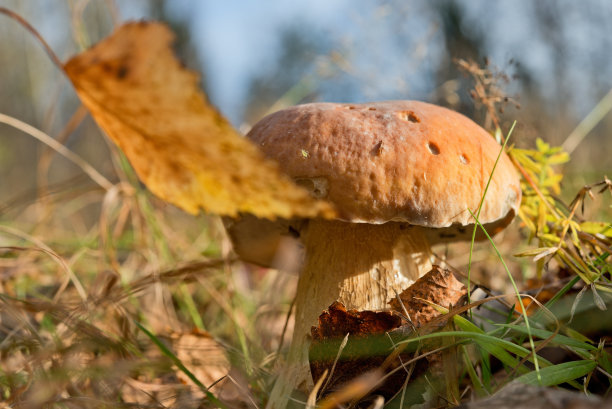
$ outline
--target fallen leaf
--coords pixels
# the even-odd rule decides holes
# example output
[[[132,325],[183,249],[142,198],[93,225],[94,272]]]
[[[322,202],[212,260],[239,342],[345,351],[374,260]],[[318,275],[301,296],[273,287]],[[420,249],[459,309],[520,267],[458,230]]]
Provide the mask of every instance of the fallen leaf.
[[[348,333],[354,335],[369,336],[373,334],[381,334],[401,326],[401,318],[390,312],[384,312],[347,310],[341,302],[334,302],[330,307],[319,316],[319,325],[311,329],[313,340],[319,340],[337,337],[343,337]]]
[[[232,367],[227,356],[228,351],[206,332],[196,330],[189,332],[172,334],[172,348],[177,357],[188,370],[218,398],[232,408],[249,407],[250,394],[248,383],[243,379],[241,374]],[[204,394],[183,371],[177,370],[175,375],[184,384],[190,386],[190,393],[201,399],[205,398]]]
[[[459,305],[467,294],[465,286],[457,280],[452,272],[434,265],[431,270],[405,290],[389,303],[393,310],[410,320],[410,325],[419,336],[444,328],[451,330],[452,325],[438,319],[453,307]],[[450,347],[426,356],[426,364],[421,362],[421,369],[425,365],[430,380],[444,383],[445,396],[441,396],[448,402],[457,403],[459,399],[459,393],[456,380],[459,376],[459,370],[456,346],[453,346],[455,339],[446,337],[437,339],[431,339],[421,343],[420,348],[421,352],[432,351],[440,347]]]
[[[465,286],[455,278],[452,272],[434,265],[432,269],[400,294],[398,298],[393,299],[389,303],[393,310],[402,315],[408,315],[413,325],[418,328],[442,314],[432,304],[446,308],[450,305],[455,306],[467,293]]]
[[[374,393],[390,398],[403,384],[406,376],[405,371],[398,371],[381,385],[376,385],[382,374],[379,369],[392,349],[393,343],[385,334],[401,325],[401,318],[389,311],[383,312],[348,310],[340,302],[335,302],[319,316],[318,326],[312,327],[311,332],[313,340],[309,352],[309,358],[312,377],[316,381],[327,372],[329,378],[323,385],[320,394],[324,396],[332,392],[342,391],[349,385],[354,385],[354,381],[369,370],[380,374],[377,379],[371,379],[369,385],[360,387],[366,391],[371,389],[375,389]],[[398,359],[393,368],[402,363]]]
[[[223,347],[214,340],[208,333],[200,331],[196,331],[181,334],[177,333],[172,335],[172,347],[177,357],[190,372],[193,373],[198,380],[207,387],[225,377],[230,372],[230,364]],[[197,387],[184,372],[177,370],[176,373],[178,379],[185,384],[191,385],[197,391]]]
[[[194,330],[189,332],[176,332],[160,336],[188,371],[192,373],[199,382],[209,389],[211,393],[225,403],[241,403],[241,400],[232,399],[236,394],[236,387],[228,378],[231,368],[226,349],[207,333],[203,331]],[[124,402],[139,407],[158,407],[161,401],[168,407],[193,408],[201,407],[203,400],[206,396],[184,371],[175,367],[174,376],[162,375],[157,374],[153,371],[146,371],[133,378],[128,376],[123,379],[124,383],[121,388],[121,397]],[[158,347],[154,346],[145,353],[150,362],[164,362],[159,360],[162,354]],[[237,405],[231,407],[245,407],[245,405]]]
[[[65,64],[65,71],[76,88],[77,93],[96,121],[126,155],[140,178],[155,195],[191,213],[197,213],[200,209],[221,215],[234,216],[241,212],[250,213],[263,218],[320,217],[333,217],[334,212],[330,204],[311,198],[306,191],[293,184],[289,178],[281,174],[277,164],[264,158],[257,148],[239,134],[223,116],[212,107],[198,87],[198,75],[183,68],[172,53],[171,45],[174,36],[164,24],[152,22],[132,22],[121,26],[110,36],[90,49],[74,57]]]

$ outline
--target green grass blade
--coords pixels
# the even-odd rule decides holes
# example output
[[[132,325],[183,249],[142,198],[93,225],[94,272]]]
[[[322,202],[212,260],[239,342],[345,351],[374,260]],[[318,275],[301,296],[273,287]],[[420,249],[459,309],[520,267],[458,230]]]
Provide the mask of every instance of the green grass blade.
[[[534,342],[530,330],[531,330],[529,321],[523,301],[515,281],[510,272],[508,267],[499,250],[490,236],[475,214],[469,209],[468,210],[474,219],[476,224],[483,232],[492,246],[504,268],[514,289],[519,304],[521,308],[532,352],[533,361],[535,368],[535,373],[539,375],[539,365]]]
[[[461,330],[473,335],[473,341],[482,349],[502,362],[506,366],[514,368],[518,366],[520,361],[511,355],[508,351],[522,357],[526,356],[529,352],[528,350],[511,342],[485,333],[484,331],[468,320],[460,316],[453,316],[454,322]],[[521,374],[529,370],[524,365],[517,369]]]
[[[478,375],[473,365],[471,360],[467,349],[465,345],[461,345],[460,347],[464,364],[472,384],[475,392],[478,397],[484,397],[489,395],[489,394]]]
[[[554,335],[554,338],[550,341],[550,345],[566,346],[573,348],[591,351],[597,351],[596,347],[587,343],[563,335],[557,334],[555,335],[553,332],[546,330],[530,328],[530,331],[533,336],[543,339],[547,339]],[[496,324],[496,325],[514,330],[523,334],[528,334],[528,331],[526,327],[518,325],[506,324]]]
[[[496,159],[492,170],[487,181],[482,197],[476,212],[477,216],[475,220],[479,217],[492,177],[501,156],[504,151],[516,125],[516,121],[514,121],[504,141],[504,143],[500,150]],[[471,301],[471,270],[473,249],[474,245],[477,228],[479,226],[475,225],[474,227],[470,244],[470,247],[468,259],[468,269],[467,274],[468,278],[467,295],[468,303],[472,302]],[[498,127],[497,131],[500,131]],[[470,315],[471,317],[471,310]]]
[[[534,321],[539,321],[545,309],[549,309],[564,295],[580,280],[580,276],[575,276],[546,303],[543,309],[538,310],[534,315],[533,318]]]
[[[196,327],[200,330],[204,331],[206,330],[202,319],[196,305],[191,293],[185,283],[181,283],[179,287],[182,297],[178,299],[179,305],[182,305],[186,309],[188,314],[191,318]]]
[[[491,356],[483,350],[479,348],[478,352],[480,356],[480,363],[481,375],[484,387],[487,391],[492,391],[492,384],[493,376],[491,362]]]
[[[571,361],[539,369],[539,375],[534,371],[520,376],[517,380],[525,384],[539,386],[550,386],[557,385],[583,377],[595,369],[597,365],[595,361]]]
[[[612,374],[612,355],[610,354],[606,351],[602,349],[600,352],[600,355],[598,359],[598,363],[608,374]]]
[[[529,354],[530,350],[506,340],[495,337],[484,333],[464,331],[444,331],[442,332],[437,332],[408,339],[399,342],[396,344],[407,344],[424,340],[429,339],[445,337],[449,336],[468,339],[476,343],[492,355],[501,360],[505,364],[511,367],[519,365],[519,361],[507,352],[509,351],[519,356],[523,357]]]

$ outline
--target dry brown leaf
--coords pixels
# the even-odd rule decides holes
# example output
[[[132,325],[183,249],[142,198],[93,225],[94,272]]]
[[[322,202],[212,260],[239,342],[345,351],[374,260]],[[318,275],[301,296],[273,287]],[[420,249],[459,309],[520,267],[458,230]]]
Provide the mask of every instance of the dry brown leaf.
[[[240,408],[253,407],[247,402],[250,397],[246,388],[246,393],[236,385],[235,379],[240,379],[240,374],[232,374],[233,369],[227,355],[229,351],[206,332],[195,329],[189,332],[176,332],[160,336],[188,371],[216,397],[230,408]],[[202,404],[206,399],[206,395],[197,384],[193,382],[185,372],[175,366],[174,373],[156,373],[156,371],[139,371],[135,378],[128,376],[122,378],[121,395],[122,400],[128,404],[139,407],[161,407],[186,408],[194,408],[209,407]],[[152,363],[169,362],[163,359],[163,351],[152,345],[144,354]]]
[[[249,390],[248,386],[240,388],[234,381],[242,379],[240,373],[234,373],[229,360],[226,356],[227,352],[225,348],[211,337],[207,332],[195,330],[187,333],[177,333],[172,335],[172,347],[177,357],[188,370],[218,398],[233,408],[244,407],[249,407]],[[190,393],[202,400],[205,396],[187,375],[183,371],[177,370],[176,375],[181,382],[191,387]]]
[[[441,315],[434,307],[424,301],[446,308],[450,306],[455,306],[467,292],[465,286],[457,280],[451,271],[443,269],[438,266],[434,265],[432,269],[426,274],[401,293],[398,298],[391,300],[390,304],[392,309],[403,315],[408,314],[413,325],[419,327],[431,321],[432,319]]]
[[[224,377],[230,372],[230,364],[223,348],[207,333],[199,331],[180,334],[173,334],[172,347],[177,357],[189,371],[195,375],[197,379],[207,387]],[[177,370],[176,374],[179,380],[184,383],[196,387],[191,380],[184,372]]]
[[[374,334],[383,334],[400,326],[401,322],[401,318],[389,311],[380,311],[382,312],[368,311],[347,310],[341,302],[334,302],[331,306],[318,317],[318,327],[311,327],[311,333],[313,340],[320,340],[337,338],[341,338],[348,334],[359,336],[370,336]]]
[[[276,164],[263,158],[255,146],[239,135],[227,120],[209,105],[204,94],[199,90],[197,75],[181,67],[171,49],[173,34],[164,24],[152,22],[136,22],[124,24],[110,36],[92,48],[74,57],[65,64],[65,71],[73,83],[79,96],[98,123],[127,156],[138,175],[151,191],[163,199],[191,213],[197,213],[200,209],[221,215],[236,216],[239,212],[250,213],[264,218],[319,217],[332,217],[334,212],[328,203],[312,199],[306,191],[294,185],[288,177],[281,175]]]
[[[401,318],[389,311],[384,312],[347,310],[340,302],[335,302],[319,316],[318,326],[311,328],[312,340],[309,352],[310,369],[314,382],[318,379],[327,371],[328,377],[321,391],[322,395],[342,390],[349,385],[353,385],[355,380],[365,373],[371,371],[378,371],[391,350],[392,343],[384,334],[397,328],[401,325]],[[402,386],[405,379],[405,371],[399,371],[388,379],[383,385],[377,385],[381,372],[376,380],[370,383],[366,390],[375,389],[373,393],[389,398]],[[338,342],[349,334],[345,344]],[[393,367],[399,365],[401,361],[395,360]]]

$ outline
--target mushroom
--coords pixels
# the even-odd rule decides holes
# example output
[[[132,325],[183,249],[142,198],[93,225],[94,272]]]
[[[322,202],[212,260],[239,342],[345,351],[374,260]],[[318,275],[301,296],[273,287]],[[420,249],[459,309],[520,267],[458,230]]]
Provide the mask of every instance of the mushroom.
[[[296,295],[294,336],[288,357],[288,366],[273,389],[271,401],[288,396],[293,386],[310,382],[308,363],[308,334],[322,312],[335,301],[341,302],[348,309],[380,311],[387,309],[390,300],[432,268],[431,244],[471,238],[474,221],[468,210],[477,211],[489,177],[493,175],[478,219],[492,235],[509,224],[517,211],[521,197],[518,175],[506,154],[502,153],[494,172],[494,164],[501,148],[487,132],[465,116],[441,107],[417,101],[389,101],[361,104],[315,103],[296,106],[271,114],[257,123],[247,135],[268,157],[277,161],[283,171],[314,196],[332,202],[340,216],[338,220],[293,220],[267,221],[248,216],[230,223],[228,230],[236,245],[237,253],[258,264],[269,265],[273,262],[273,249],[287,237],[293,237],[303,246],[304,254]],[[253,242],[267,245],[253,248]]]

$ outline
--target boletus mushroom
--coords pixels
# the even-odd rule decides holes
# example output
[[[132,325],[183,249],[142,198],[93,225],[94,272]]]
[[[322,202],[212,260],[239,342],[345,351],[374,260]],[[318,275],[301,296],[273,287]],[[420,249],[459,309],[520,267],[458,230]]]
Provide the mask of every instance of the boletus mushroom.
[[[516,214],[521,198],[519,177],[507,155],[503,152],[493,173],[494,165],[501,147],[486,131],[465,116],[445,108],[417,101],[388,101],[360,104],[315,103],[296,106],[271,114],[257,123],[247,135],[266,156],[277,161],[283,171],[318,198],[332,202],[340,216],[338,220],[299,220],[263,221],[246,216],[229,224],[228,230],[236,245],[236,252],[249,261],[265,265],[271,263],[281,237],[295,237],[303,247],[304,253],[296,295],[294,335],[288,358],[288,367],[275,386],[272,399],[288,395],[292,387],[309,381],[308,356],[308,334],[322,312],[335,301],[341,302],[348,309],[380,311],[389,308],[388,302],[432,268],[431,244],[471,238],[474,221],[468,210],[477,211],[491,173],[492,177],[479,217],[480,221],[491,235],[507,226]]]

